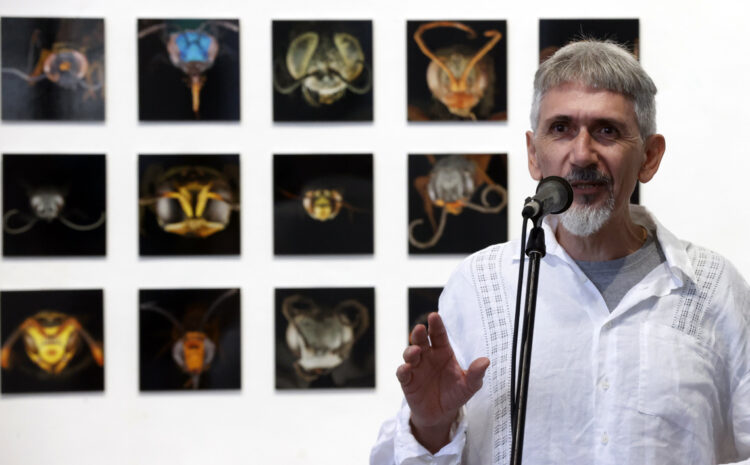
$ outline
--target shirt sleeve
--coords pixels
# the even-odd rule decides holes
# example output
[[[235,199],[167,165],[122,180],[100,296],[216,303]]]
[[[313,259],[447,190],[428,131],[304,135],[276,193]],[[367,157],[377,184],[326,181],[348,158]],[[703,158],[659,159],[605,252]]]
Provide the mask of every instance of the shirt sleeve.
[[[370,465],[459,465],[466,440],[466,424],[464,409],[460,411],[459,416],[451,429],[451,441],[434,455],[421,445],[412,434],[409,423],[410,409],[404,401],[397,415],[382,424],[375,446],[371,449]]]

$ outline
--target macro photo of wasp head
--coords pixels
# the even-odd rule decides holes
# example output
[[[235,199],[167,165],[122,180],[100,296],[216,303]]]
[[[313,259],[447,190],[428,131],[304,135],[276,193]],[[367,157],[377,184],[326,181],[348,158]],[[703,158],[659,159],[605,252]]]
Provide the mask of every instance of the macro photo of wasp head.
[[[103,19],[61,18],[24,18],[4,17],[0,20],[2,31],[2,57],[0,61],[2,70],[2,120],[9,121],[43,120],[50,121],[103,121],[105,117],[105,96],[104,23]]]
[[[104,391],[103,298],[103,292],[99,290],[42,290],[38,291],[0,291],[0,343],[1,389],[3,394],[46,393],[86,391]]]
[[[236,255],[240,253],[239,155],[139,155],[139,219],[140,255]]]

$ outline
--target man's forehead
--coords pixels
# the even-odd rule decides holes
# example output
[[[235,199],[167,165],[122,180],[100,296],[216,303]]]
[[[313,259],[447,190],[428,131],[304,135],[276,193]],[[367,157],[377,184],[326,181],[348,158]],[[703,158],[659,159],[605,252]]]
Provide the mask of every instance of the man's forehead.
[[[566,116],[570,118],[576,118],[583,117],[631,120],[635,123],[636,119],[635,108],[632,99],[624,94],[611,90],[593,87],[582,83],[574,82],[567,82],[549,89],[543,96],[540,103],[540,121],[559,116]]]

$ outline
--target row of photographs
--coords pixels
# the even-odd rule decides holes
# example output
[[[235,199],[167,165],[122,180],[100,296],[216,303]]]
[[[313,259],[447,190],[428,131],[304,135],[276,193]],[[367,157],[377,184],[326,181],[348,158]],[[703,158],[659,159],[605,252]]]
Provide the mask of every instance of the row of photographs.
[[[1,394],[45,393],[104,390],[105,353],[103,298],[103,290],[0,291]],[[140,290],[138,315],[139,391],[222,390],[241,389],[241,320],[240,289],[156,289]],[[275,290],[275,386],[277,390],[329,388],[375,388],[375,288],[286,288]],[[408,288],[408,328],[426,321],[426,315],[435,310],[442,288]],[[404,334],[403,344],[408,344],[408,334]]]
[[[2,159],[2,217],[4,257],[50,256],[101,256],[106,254],[107,199],[105,154],[3,154]],[[140,256],[211,255],[240,255],[240,156],[236,154],[142,155],[138,157],[138,199],[139,221],[138,228]],[[373,154],[278,154],[273,156],[273,231],[275,255],[374,254]],[[410,254],[466,254],[507,239],[507,156],[503,154],[410,154],[408,161],[408,222],[405,226]],[[117,199],[117,206],[125,203],[124,199]]]
[[[2,22],[2,119],[6,121],[52,120],[102,121],[105,117],[105,48],[104,19],[3,17]],[[140,121],[240,121],[240,24],[238,19],[138,19],[135,38],[138,42],[138,111]],[[372,121],[374,88],[373,25],[369,20],[337,21],[272,21],[272,62],[269,69],[273,83],[273,120],[277,122],[323,121]],[[507,121],[507,29],[505,20],[463,21],[406,21],[407,71],[407,121]],[[541,19],[539,27],[539,56],[541,62],[569,41],[582,38],[609,39],[626,45],[637,57],[639,52],[639,23],[637,19]]]

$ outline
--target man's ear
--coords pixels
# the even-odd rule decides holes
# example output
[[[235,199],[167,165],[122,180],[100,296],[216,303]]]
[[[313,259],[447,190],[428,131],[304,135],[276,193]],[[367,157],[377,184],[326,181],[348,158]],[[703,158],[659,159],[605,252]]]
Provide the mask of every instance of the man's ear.
[[[525,135],[526,135],[526,141],[528,161],[528,167],[530,174],[533,179],[538,181],[542,179],[542,174],[537,157],[536,150],[534,143],[534,135],[532,131],[527,131]]]
[[[638,173],[638,178],[641,183],[645,183],[651,180],[655,174],[657,172],[666,148],[665,139],[661,134],[655,134],[648,137],[645,143],[645,159]]]

